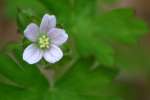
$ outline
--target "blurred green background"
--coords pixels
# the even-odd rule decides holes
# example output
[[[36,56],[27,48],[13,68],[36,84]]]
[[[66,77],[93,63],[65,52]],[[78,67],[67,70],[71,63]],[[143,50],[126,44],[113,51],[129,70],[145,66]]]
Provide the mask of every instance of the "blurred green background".
[[[0,0],[0,43],[1,53],[8,51],[13,51],[15,56],[19,56],[16,60],[20,61],[21,68],[24,66],[25,71],[20,71],[19,65],[10,60],[10,58],[1,56],[0,61],[0,100],[150,100],[150,39],[149,31],[150,15],[150,1],[146,0],[56,0]],[[22,62],[20,56],[22,52],[18,50],[20,46],[6,47],[6,45],[17,42],[21,44],[22,34],[26,26],[31,22],[39,24],[42,17],[45,13],[55,14],[58,20],[58,25],[56,26],[66,29],[70,37],[69,41],[63,48],[65,53],[72,52],[69,56],[66,55],[62,61],[54,65],[50,65],[50,69],[56,73],[54,78],[59,80],[56,84],[56,89],[49,91],[47,89],[52,80],[47,74],[47,70],[49,71],[49,67],[46,71],[42,71],[44,75],[48,76],[50,83],[45,80],[34,65],[30,67],[24,62]],[[65,67],[59,67],[62,66],[68,66],[71,62],[71,70],[64,71]],[[66,73],[63,78],[59,78],[63,72]],[[31,90],[27,87],[31,87]],[[41,91],[45,91],[42,94]],[[87,69],[90,68],[90,71]]]

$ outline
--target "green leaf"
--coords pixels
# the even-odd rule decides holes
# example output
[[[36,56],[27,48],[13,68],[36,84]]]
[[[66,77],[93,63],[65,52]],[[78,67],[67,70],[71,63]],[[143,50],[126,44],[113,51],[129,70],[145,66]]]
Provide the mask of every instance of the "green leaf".
[[[1,55],[0,59],[0,63],[2,67],[0,67],[0,72],[1,74],[7,76],[5,77],[9,77],[12,81],[16,81],[15,82],[23,85],[24,86],[30,86],[30,85],[32,86],[39,85],[39,83],[39,81],[37,85],[37,81],[42,79],[43,81],[43,77],[39,74],[39,72],[34,66],[30,66],[30,65],[24,63],[23,65],[21,62],[21,65],[16,63],[9,57],[7,57],[3,55]],[[36,74],[37,78],[36,80],[33,80],[33,79]],[[42,82],[40,83],[41,85],[42,83]]]
[[[137,19],[134,15],[134,13],[132,9],[123,8],[119,8],[121,9],[117,9],[110,11],[112,12],[109,12],[99,17],[98,17],[97,21],[98,19],[99,26],[97,28],[97,32],[98,30],[100,37],[101,35],[112,40],[116,40],[121,43],[121,42],[124,43],[134,43],[138,40],[137,39],[144,35],[147,31],[148,33],[148,27],[143,21],[138,18]]]
[[[76,18],[78,18],[76,17],[81,15],[79,14],[85,13],[89,15],[87,16],[93,16],[93,13],[96,13],[96,7],[98,6],[95,6],[97,2],[95,1],[97,0],[88,0],[90,1],[84,0],[59,0],[59,2],[57,2],[53,0],[37,0],[42,4],[48,9],[50,10],[50,14],[55,14],[57,16],[58,22],[61,22],[59,23],[63,22],[63,25],[68,27],[72,26],[73,23],[72,22],[73,19]]]
[[[115,61],[114,57],[114,53],[115,51],[112,43],[128,44],[132,44],[137,42],[137,40],[147,32],[148,32],[148,28],[146,24],[141,20],[135,17],[132,10],[130,9],[123,8],[121,9],[116,9],[106,13],[100,16],[92,17],[88,17],[85,15],[83,13],[81,17],[81,15],[74,21],[74,25],[72,29],[72,36],[75,38],[76,44],[78,51],[81,55],[82,56],[86,56],[93,55],[97,58],[100,63],[105,65],[108,66],[113,66]]]
[[[43,5],[36,0],[31,0],[33,1],[27,0],[12,0],[14,1],[10,0],[7,0],[5,1],[6,5],[5,10],[7,17],[9,17],[15,19],[16,19],[17,12],[17,8],[26,9],[26,10],[30,9],[35,10],[33,11],[39,14],[43,14],[43,12],[47,11]]]
[[[90,63],[86,63],[88,62],[83,60],[82,61],[80,60],[70,69],[68,73],[64,74],[64,75],[55,85],[50,92],[51,95],[46,98],[49,98],[51,100],[72,100],[102,100],[100,99],[107,100],[122,100],[118,97],[120,96],[115,95],[114,90],[112,93],[113,88],[115,88],[112,84],[112,80],[116,74],[117,70],[113,70],[107,69],[104,67],[100,67],[95,70],[90,69]],[[109,91],[108,89],[109,86]]]
[[[18,31],[19,29],[19,32],[23,33],[23,30],[25,30],[26,26],[33,21],[31,20],[33,15],[33,12],[29,11],[30,10],[26,11],[22,11],[22,10],[18,8],[18,10],[16,18],[17,22],[17,26],[19,26]]]
[[[119,96],[112,90],[116,90],[116,86],[112,84],[113,82],[114,77],[117,75],[118,71],[117,69],[113,69],[107,68],[102,66],[95,69],[92,68],[93,63],[88,60],[79,59],[73,64],[69,67],[69,68],[58,80],[56,76],[55,76],[53,81],[51,81],[51,82],[55,81],[53,85],[48,84],[48,80],[44,77],[38,69],[36,65],[30,65],[22,61],[21,54],[22,50],[21,52],[18,47],[14,49],[15,55],[11,56],[11,54],[7,54],[10,56],[8,56],[4,54],[0,54],[0,73],[3,77],[4,78],[0,77],[0,80],[3,79],[3,81],[0,81],[0,100],[53,100],[71,100],[69,99],[76,100],[97,100],[101,99],[108,100],[121,100]],[[56,69],[58,70],[54,70],[58,75],[61,70]],[[89,63],[86,62],[88,61]],[[68,66],[63,66],[66,67]]]
[[[9,81],[4,81],[0,82],[0,88],[1,86],[0,95],[0,99],[3,100],[16,100],[16,97],[19,100],[40,100],[39,97],[40,96],[33,96],[39,94],[43,94],[45,89],[48,87],[48,83],[47,82],[40,72],[36,67],[35,65],[29,65],[24,62],[21,59],[23,58],[18,58],[16,59],[10,55],[12,57],[7,56],[3,54],[0,54],[0,66],[1,64],[0,70],[0,74]],[[43,93],[39,93],[39,90],[43,91]],[[35,78],[36,76],[36,80]]]

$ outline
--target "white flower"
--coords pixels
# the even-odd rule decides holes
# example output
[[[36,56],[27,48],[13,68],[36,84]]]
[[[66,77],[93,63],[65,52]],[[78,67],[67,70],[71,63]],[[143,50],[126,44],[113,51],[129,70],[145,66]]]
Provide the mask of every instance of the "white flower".
[[[39,28],[36,24],[32,23],[28,25],[24,32],[25,37],[31,41],[32,42],[34,42],[26,48],[23,53],[23,60],[30,64],[34,64],[38,62],[43,58],[50,63],[55,63],[60,60],[63,56],[63,53],[59,47],[61,45],[67,41],[68,37],[67,33],[62,29],[56,28],[56,17],[53,15],[44,14],[42,21]]]

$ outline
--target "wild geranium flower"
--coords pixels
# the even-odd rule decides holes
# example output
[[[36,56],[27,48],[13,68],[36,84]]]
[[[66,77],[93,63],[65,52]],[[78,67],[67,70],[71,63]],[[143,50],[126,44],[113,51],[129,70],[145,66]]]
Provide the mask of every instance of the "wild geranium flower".
[[[30,64],[34,64],[38,62],[43,58],[50,63],[55,63],[59,61],[63,56],[63,53],[59,47],[61,45],[67,41],[68,37],[68,36],[64,29],[56,28],[56,17],[53,15],[44,14],[42,21],[39,28],[35,23],[32,23],[27,26],[27,27],[24,32],[25,37],[31,41],[32,42],[34,42],[26,48],[23,53],[23,60]]]

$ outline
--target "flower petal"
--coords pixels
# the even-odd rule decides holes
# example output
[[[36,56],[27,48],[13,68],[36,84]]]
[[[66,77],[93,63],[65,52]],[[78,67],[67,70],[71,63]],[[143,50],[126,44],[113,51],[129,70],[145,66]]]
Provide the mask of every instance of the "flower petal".
[[[42,49],[41,51],[39,48],[36,48],[38,47],[34,44],[32,44],[28,46],[24,51],[23,56],[23,60],[30,64],[34,64],[41,60],[43,55]]]
[[[55,63],[59,61],[63,56],[63,54],[60,48],[54,45],[50,45],[52,46],[44,53],[44,56],[45,60],[49,62],[50,63]]]
[[[39,28],[36,24],[32,23],[28,25],[24,32],[25,37],[31,41],[35,42],[38,36]]]
[[[67,41],[68,37],[68,35],[65,31],[65,30],[57,28],[52,28],[54,29],[49,30],[48,35],[52,40],[52,44],[59,45],[57,46],[61,45]]]
[[[50,29],[55,27],[56,25],[56,17],[53,15],[51,15],[45,14],[43,17],[40,27],[40,32],[43,33],[47,33]]]

